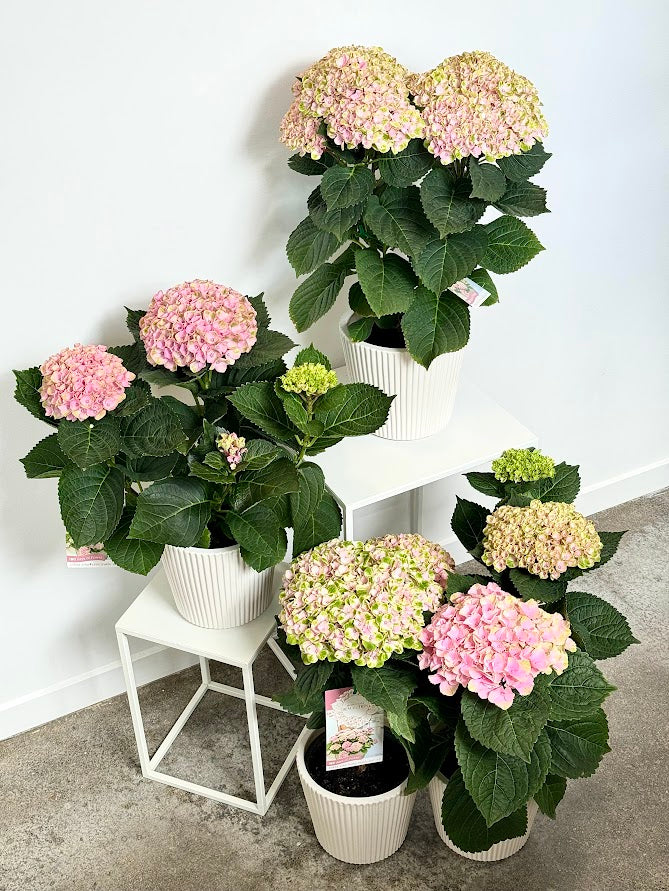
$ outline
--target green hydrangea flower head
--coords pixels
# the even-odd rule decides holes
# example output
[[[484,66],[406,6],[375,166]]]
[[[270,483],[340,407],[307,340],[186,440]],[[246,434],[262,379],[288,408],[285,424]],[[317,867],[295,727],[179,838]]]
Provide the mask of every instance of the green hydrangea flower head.
[[[338,380],[335,372],[318,363],[306,363],[294,367],[286,372],[280,379],[282,386],[284,390],[311,398],[322,395],[339,384]]]
[[[501,456],[492,462],[492,469],[497,480],[503,483],[509,481],[516,482],[529,482],[553,477],[555,472],[555,464],[553,458],[541,454],[540,450],[526,449],[512,449],[504,450]]]

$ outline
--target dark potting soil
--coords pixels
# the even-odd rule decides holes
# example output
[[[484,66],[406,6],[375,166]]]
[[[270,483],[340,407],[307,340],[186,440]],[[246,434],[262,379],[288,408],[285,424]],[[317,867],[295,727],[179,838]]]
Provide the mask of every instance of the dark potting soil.
[[[323,788],[332,793],[348,797],[369,797],[385,793],[395,788],[405,780],[409,773],[408,761],[404,750],[401,745],[389,731],[384,730],[384,760],[378,763],[329,771],[325,770],[325,735],[323,734],[314,740],[305,752],[305,766],[311,777]]]
[[[373,345],[389,348],[405,348],[405,342],[403,333],[400,327],[388,328],[381,328],[374,324],[371,334],[370,334],[366,342]]]

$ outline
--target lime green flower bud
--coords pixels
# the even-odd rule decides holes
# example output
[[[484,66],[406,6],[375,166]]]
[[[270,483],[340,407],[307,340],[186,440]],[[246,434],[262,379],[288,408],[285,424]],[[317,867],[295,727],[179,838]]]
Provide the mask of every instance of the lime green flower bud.
[[[338,380],[335,372],[327,369],[324,365],[315,363],[307,363],[294,367],[288,371],[279,379],[284,390],[311,398],[322,395],[338,385]]]
[[[507,449],[500,457],[492,462],[492,469],[497,480],[501,482],[511,481],[516,483],[536,481],[540,479],[553,477],[555,472],[555,465],[552,457],[541,455],[540,450],[522,449]]]

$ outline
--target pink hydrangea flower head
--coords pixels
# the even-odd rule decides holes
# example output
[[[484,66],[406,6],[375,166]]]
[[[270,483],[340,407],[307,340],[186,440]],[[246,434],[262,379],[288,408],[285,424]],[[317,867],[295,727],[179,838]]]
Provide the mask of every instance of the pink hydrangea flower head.
[[[230,467],[233,472],[239,464],[243,461],[247,453],[246,442],[245,438],[241,437],[234,433],[227,432],[219,435],[216,441],[218,450],[224,455]]]
[[[459,158],[483,156],[491,161],[527,150],[538,140],[543,140],[549,132],[536,89],[532,83],[486,52],[467,52],[447,59],[427,73],[414,76],[409,80],[415,103],[421,108],[425,126],[425,139],[428,149],[445,164]]]
[[[50,417],[72,421],[81,421],[91,418],[98,420],[117,407],[125,398],[125,390],[136,376],[125,368],[120,358],[108,352],[106,346],[76,344],[71,348],[66,348],[45,361],[40,368],[42,379],[40,398],[46,414]]]
[[[558,579],[569,567],[590,568],[600,560],[602,544],[594,525],[575,509],[572,504],[534,500],[526,508],[503,505],[488,516],[483,538],[484,551],[481,558],[484,563],[499,572],[507,568],[521,568],[543,579]]]
[[[419,633],[423,626],[423,612],[437,609],[443,592],[435,577],[433,568],[417,561],[407,549],[383,546],[376,541],[356,542],[332,540],[298,556],[284,575],[279,621],[286,633],[288,642],[299,646],[303,661],[308,664],[321,660],[337,661],[378,668],[392,655],[408,649],[420,649]]]
[[[438,686],[442,694],[450,696],[461,686],[505,710],[511,706],[516,694],[527,695],[533,690],[535,679],[539,674],[562,673],[568,666],[567,652],[576,651],[576,645],[570,637],[570,624],[558,613],[547,613],[533,600],[523,601],[504,591],[493,581],[486,585],[476,584],[466,593],[457,593],[437,611],[420,635],[424,650],[419,656],[419,666],[430,671],[430,681]]]
[[[153,365],[161,365],[172,371],[185,367],[196,373],[207,367],[222,373],[243,354],[248,353],[256,342],[257,332],[256,312],[248,298],[228,287],[204,280],[186,282],[155,294],[147,312],[140,320],[140,335],[145,347],[148,361]]]
[[[315,159],[321,157],[326,148],[325,133],[340,147],[354,148],[360,146],[367,149],[374,148],[381,152],[398,152],[405,148],[410,140],[424,136],[424,125],[420,112],[409,99],[408,71],[380,47],[347,46],[333,49],[306,70],[296,81],[293,88],[295,98],[281,124],[281,140],[290,148]]]
[[[370,540],[367,544],[372,546],[377,545],[382,549],[396,548],[408,551],[415,561],[433,573],[435,581],[439,583],[443,590],[447,587],[448,579],[448,573],[455,571],[455,562],[450,554],[439,544],[429,541],[419,534],[406,533],[390,534],[380,538]]]

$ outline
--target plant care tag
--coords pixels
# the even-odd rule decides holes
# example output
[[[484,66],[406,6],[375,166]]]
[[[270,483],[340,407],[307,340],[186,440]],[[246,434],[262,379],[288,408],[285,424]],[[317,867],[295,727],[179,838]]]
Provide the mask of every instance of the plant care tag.
[[[326,771],[381,762],[383,757],[384,712],[354,691],[353,687],[325,690],[326,737]]]
[[[450,286],[449,290],[464,301],[471,307],[478,307],[490,296],[490,292],[469,278],[457,282]]]
[[[66,534],[65,548],[66,554],[66,562],[67,568],[85,568],[107,566],[112,566],[114,565],[104,550],[102,543],[96,545],[86,546],[76,549],[70,536]]]

